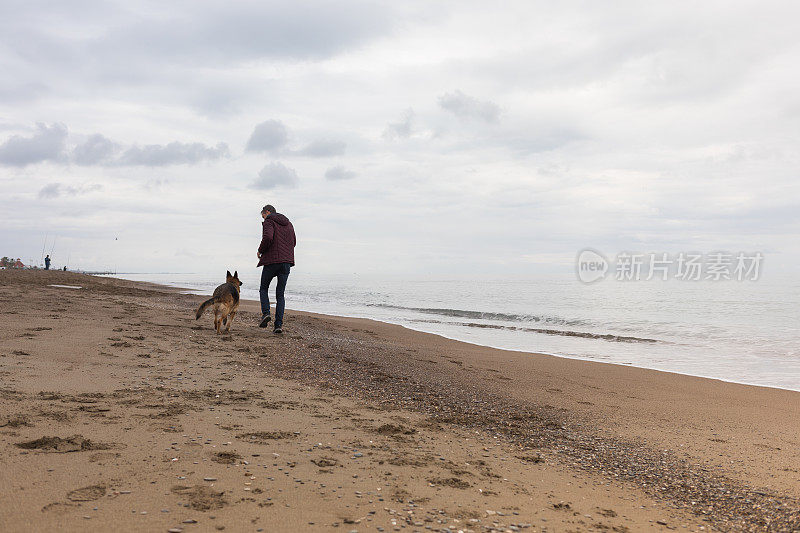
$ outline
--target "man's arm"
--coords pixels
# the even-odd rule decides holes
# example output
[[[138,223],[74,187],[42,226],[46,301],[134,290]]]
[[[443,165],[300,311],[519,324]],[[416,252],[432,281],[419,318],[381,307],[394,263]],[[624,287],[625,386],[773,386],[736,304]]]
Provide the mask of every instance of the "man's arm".
[[[263,229],[262,240],[258,249],[258,254],[264,254],[268,249],[272,243],[274,236],[274,227],[272,223],[268,221],[263,224]]]

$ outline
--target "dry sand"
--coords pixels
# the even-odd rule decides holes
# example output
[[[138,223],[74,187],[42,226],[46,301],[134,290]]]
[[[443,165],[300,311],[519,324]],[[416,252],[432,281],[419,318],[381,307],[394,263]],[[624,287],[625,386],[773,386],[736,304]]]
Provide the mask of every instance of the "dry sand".
[[[229,336],[215,335],[208,315],[195,322],[192,313],[202,299],[158,286],[60,272],[0,271],[0,531],[519,531],[800,530],[800,455],[798,449],[800,393],[739,385],[660,372],[484,348],[373,321],[288,312],[282,337],[257,327],[258,305],[245,301]]]

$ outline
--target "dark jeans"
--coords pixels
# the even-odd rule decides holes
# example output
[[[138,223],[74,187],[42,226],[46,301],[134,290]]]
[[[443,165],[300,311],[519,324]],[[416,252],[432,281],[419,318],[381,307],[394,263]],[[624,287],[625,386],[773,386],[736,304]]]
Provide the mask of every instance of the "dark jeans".
[[[260,298],[262,315],[270,315],[270,305],[268,292],[269,286],[273,278],[277,277],[276,294],[276,306],[274,328],[282,327],[285,305],[284,292],[291,267],[290,263],[276,263],[263,266],[259,295],[260,293]]]

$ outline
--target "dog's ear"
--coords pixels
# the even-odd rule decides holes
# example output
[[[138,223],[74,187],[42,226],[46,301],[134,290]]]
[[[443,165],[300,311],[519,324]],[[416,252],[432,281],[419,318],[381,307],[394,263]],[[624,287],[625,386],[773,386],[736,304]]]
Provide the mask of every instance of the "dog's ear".
[[[226,272],[226,278],[229,279],[232,277],[232,276],[229,270],[227,271]]]
[[[234,278],[238,279],[238,271],[235,271],[233,275],[233,279]]]

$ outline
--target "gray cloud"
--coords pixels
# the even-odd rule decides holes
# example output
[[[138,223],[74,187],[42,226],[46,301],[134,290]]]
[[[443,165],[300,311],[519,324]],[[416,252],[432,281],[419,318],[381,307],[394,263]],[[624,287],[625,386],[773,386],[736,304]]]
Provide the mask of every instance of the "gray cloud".
[[[151,9],[143,4],[125,5],[95,0],[79,0],[70,4],[70,8],[36,2],[12,2],[0,18],[0,65],[5,75],[0,77],[0,101],[26,103],[55,98],[76,100],[101,96],[107,101],[155,100],[161,105],[189,106],[204,114],[216,116],[246,109],[266,97],[272,80],[252,74],[266,64],[323,61],[390,35],[408,10],[366,0],[313,0],[297,4],[288,2],[236,2],[226,5],[206,0],[173,2]],[[244,63],[248,68],[233,72]]]
[[[101,134],[93,134],[83,144],[79,144],[72,152],[72,159],[76,164],[85,166],[94,165],[110,161],[111,159],[119,149],[119,145]]]
[[[297,187],[298,181],[298,177],[295,170],[288,167],[279,162],[274,162],[265,166],[258,174],[258,178],[249,186],[254,189],[272,189],[281,187],[286,188],[293,188]]]
[[[499,119],[500,113],[500,108],[493,102],[486,100],[479,100],[460,91],[456,90],[455,92],[442,95],[437,99],[440,107],[462,118],[474,118],[490,123],[495,122]]]
[[[219,143],[215,146],[208,146],[202,143],[184,143],[177,141],[164,145],[155,144],[142,146],[130,146],[118,157],[114,157],[123,148],[119,144],[101,134],[93,134],[82,143],[78,144],[67,157],[66,148],[68,133],[67,127],[59,123],[49,126],[38,122],[36,131],[31,137],[13,136],[0,146],[0,165],[20,166],[47,161],[65,162],[70,161],[82,166],[106,165],[111,166],[163,166],[181,164],[193,164],[208,160],[216,160],[231,155],[227,143]]]
[[[336,166],[328,169],[325,173],[325,178],[332,181],[336,181],[352,179],[356,177],[356,173],[352,171],[348,170],[342,166]]]
[[[119,165],[132,166],[138,165],[145,166],[163,166],[181,164],[192,164],[207,160],[215,160],[229,156],[229,150],[227,144],[219,143],[214,147],[209,147],[202,143],[183,143],[175,141],[165,145],[159,145],[133,146],[127,149],[115,163]]]
[[[67,186],[61,183],[55,182],[46,185],[39,190],[38,197],[41,199],[51,199],[66,195],[74,196],[100,190],[102,190],[102,186],[99,184],[95,184],[85,185],[78,187]]]
[[[412,125],[415,115],[415,114],[412,108],[408,108],[403,112],[399,121],[389,124],[384,131],[383,137],[388,140],[401,139],[410,137],[412,130]]]
[[[61,183],[50,183],[42,188],[39,192],[38,197],[45,199],[50,198],[54,198],[60,196],[62,187]]]
[[[206,3],[187,17],[189,7],[195,8],[194,2],[171,11],[168,7],[155,18],[141,11],[134,24],[126,24],[94,43],[88,43],[90,48],[104,56],[125,55],[141,55],[188,63],[236,63],[260,58],[277,59],[324,59],[358,46],[371,39],[387,34],[398,17],[388,7],[365,1],[330,2],[322,0],[302,3],[270,2],[223,6],[216,3]]]
[[[297,155],[312,157],[327,157],[344,155],[346,147],[346,143],[342,141],[326,139],[312,141],[305,147],[297,152]]]
[[[53,124],[49,127],[42,123],[37,123],[37,130],[31,137],[13,136],[0,146],[0,164],[4,165],[21,167],[31,164],[47,161],[55,161],[63,158],[67,134],[67,127],[61,124]]]
[[[273,152],[278,150],[286,145],[288,138],[288,131],[285,125],[279,120],[268,120],[255,126],[246,146],[246,151],[257,152]]]

